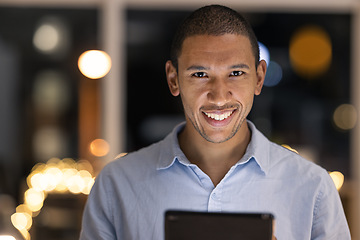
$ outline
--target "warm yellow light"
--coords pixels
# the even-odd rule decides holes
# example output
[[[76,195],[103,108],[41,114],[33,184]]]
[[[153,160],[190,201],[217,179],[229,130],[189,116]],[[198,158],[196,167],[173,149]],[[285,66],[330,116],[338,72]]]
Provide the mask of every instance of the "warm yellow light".
[[[62,172],[59,168],[55,167],[49,167],[45,172],[44,174],[45,178],[48,183],[45,189],[43,190],[47,191],[51,191],[54,190],[57,186],[62,180],[63,174]]]
[[[19,231],[25,240],[31,240],[30,234],[29,233],[27,229],[22,229],[20,230],[19,228]]]
[[[344,130],[349,130],[355,127],[355,126],[357,122],[357,112],[354,106],[350,104],[343,104],[336,108],[333,115],[333,120],[336,126],[341,129]]]
[[[129,153],[123,152],[125,153],[121,153],[117,155],[115,159],[117,159],[125,156]]]
[[[42,208],[43,204],[44,199],[45,201],[45,196],[44,192],[35,190],[36,189],[31,188],[27,190],[24,195],[25,201],[25,203],[31,211],[36,212],[38,211]]]
[[[14,227],[20,230],[26,229],[27,230],[31,228],[32,224],[32,218],[29,214],[25,213],[21,213],[17,212],[11,216],[11,221]]]
[[[43,174],[39,172],[40,173],[35,173],[35,174],[31,176],[30,181],[30,186],[38,191],[43,191],[46,187],[47,182],[44,181]]]
[[[74,194],[79,194],[85,186],[85,182],[84,181],[79,174],[76,175],[71,177],[68,182],[67,186],[70,192]]]
[[[86,170],[82,170],[78,173],[82,180],[80,183],[82,185],[79,185],[79,186],[81,193],[88,195],[89,194],[92,187],[94,183],[94,179],[91,174],[87,171]]]
[[[20,205],[16,208],[16,212],[21,213],[26,213],[30,215],[31,217],[33,214],[33,213],[26,204],[22,204]]]
[[[89,194],[92,187],[96,179],[92,175],[93,169],[90,163],[84,159],[77,162],[70,158],[66,158],[61,160],[57,158],[51,158],[46,164],[40,163],[35,165],[26,180],[29,188],[24,194],[24,204],[19,205],[16,209],[16,213],[11,216],[11,221],[14,227],[17,228],[25,240],[30,240],[31,238],[29,231],[32,225],[32,218],[37,216],[43,206],[47,193],[52,192],[63,193],[67,191],[74,194]],[[14,240],[14,238],[6,238],[0,235],[0,240]]]
[[[286,144],[282,144],[281,146],[288,149],[289,150],[294,152],[298,154],[299,154],[298,151],[292,148],[288,145]]]
[[[295,71],[300,75],[309,78],[313,78],[318,76],[322,74],[329,69],[332,59],[332,45],[331,40],[327,32],[318,26],[307,26],[298,30],[293,36],[290,42],[290,47],[289,51],[290,59],[292,65]]]
[[[16,240],[13,236],[7,235],[0,235],[0,240]]]
[[[32,169],[32,173],[35,172],[42,172],[45,168],[46,170],[46,164],[42,163],[37,163]]]
[[[331,177],[334,182],[335,186],[336,186],[337,190],[340,190],[344,182],[344,176],[341,172],[337,171],[334,171],[329,173]]]
[[[93,185],[94,185],[95,179],[96,178],[84,178],[85,184],[85,186],[81,192],[86,195],[88,195],[89,194],[91,190]]]
[[[76,163],[73,159],[69,158],[64,158],[61,162],[62,168],[75,168],[76,164]]]
[[[94,171],[92,166],[90,162],[86,160],[79,160],[76,164],[76,169],[80,171],[83,170],[85,170],[92,174],[93,172]]]
[[[98,79],[103,77],[110,71],[111,67],[111,58],[106,52],[97,50],[91,50],[85,52],[79,57],[78,64],[79,69],[83,75],[84,75],[89,78],[94,79]]]
[[[109,144],[103,139],[94,139],[90,144],[90,152],[94,155],[98,157],[104,156],[108,154],[110,149]]]

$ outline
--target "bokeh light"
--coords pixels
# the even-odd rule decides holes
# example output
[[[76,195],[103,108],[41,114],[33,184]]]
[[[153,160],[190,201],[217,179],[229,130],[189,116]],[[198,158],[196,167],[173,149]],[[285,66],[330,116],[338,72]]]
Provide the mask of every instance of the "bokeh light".
[[[341,172],[337,171],[334,171],[329,173],[338,191],[339,190],[340,190],[343,185],[344,181],[344,176]]]
[[[259,46],[260,56],[260,60],[265,60],[267,65],[269,65],[270,61],[270,53],[268,49],[263,43],[259,42],[258,41]]]
[[[11,221],[14,227],[18,229],[18,230],[26,240],[30,239],[30,234],[28,230],[31,228],[32,222],[32,218],[38,216],[46,198],[49,193],[53,193],[62,194],[66,193],[77,194],[83,194],[88,195],[95,181],[95,177],[93,175],[93,166],[86,160],[80,160],[77,162],[70,158],[65,158],[61,160],[58,158],[52,158],[46,162],[48,163],[37,163],[32,169],[26,180],[29,189],[26,190],[24,194],[24,204],[20,204],[16,209],[16,212],[11,217]]]
[[[353,105],[349,104],[342,104],[335,109],[333,116],[333,121],[338,128],[342,130],[349,130],[355,127],[355,126],[357,122],[357,114],[358,116],[356,109]]]
[[[84,170],[88,171],[89,173],[93,174],[94,171],[92,166],[89,161],[84,160],[80,160],[76,163],[76,167],[79,171]]]
[[[69,30],[61,19],[52,16],[48,16],[41,20],[37,27],[33,36],[33,43],[36,49],[43,53],[48,54],[53,54],[62,55],[68,50],[70,38]]]
[[[42,24],[36,31],[34,35],[33,42],[36,48],[44,52],[48,52],[52,51],[56,48],[59,43],[60,35],[58,31],[55,26],[48,24]]]
[[[293,35],[290,42],[290,47],[289,51],[291,64],[294,70],[298,75],[311,79],[317,77],[322,74],[326,72],[329,68],[332,60],[332,45],[331,40],[329,34],[325,30],[318,26],[306,26],[297,30]]]
[[[89,78],[94,79],[98,79],[103,77],[110,71],[111,67],[111,58],[106,52],[98,50],[90,50],[85,52],[79,57],[78,64],[79,70],[80,70],[82,74]]]
[[[51,70],[47,70],[41,72],[36,76],[34,86],[32,97],[37,111],[43,112],[47,114],[54,115],[56,116],[62,113],[70,104],[70,89],[66,82],[66,78],[60,72]]]
[[[16,240],[15,237],[8,235],[0,235],[0,240]]]
[[[32,171],[27,178],[27,183],[30,188],[35,190],[39,192],[52,192],[63,193],[69,191],[76,194],[81,193],[88,194],[89,190],[94,182],[94,177],[92,176],[93,170],[92,166],[89,162],[85,160],[81,160],[78,162],[76,162],[72,159],[66,158],[62,160],[56,158],[52,158],[45,164],[39,164],[35,165]]]
[[[277,63],[273,61],[270,61],[268,65],[268,67],[265,78],[264,82],[264,86],[271,87],[273,87],[279,84],[282,79],[283,73],[281,66]]]
[[[53,156],[60,156],[67,152],[68,152],[67,137],[63,130],[56,126],[52,126],[48,125],[50,126],[45,126],[40,128],[35,131],[33,138],[34,138],[33,143],[33,147],[35,158],[39,161],[45,161]]]
[[[45,193],[41,191],[37,190],[33,188],[31,188],[27,190],[24,195],[24,201],[25,203],[32,212],[36,212],[40,210],[42,208],[44,200],[45,200]]]
[[[18,229],[19,230],[28,230],[31,228],[32,224],[32,218],[29,214],[25,213],[17,212],[11,216],[11,221],[14,227]]]
[[[108,143],[108,142],[103,139],[96,139],[91,142],[89,147],[90,151],[94,156],[101,157],[106,155],[109,153],[110,147]]]

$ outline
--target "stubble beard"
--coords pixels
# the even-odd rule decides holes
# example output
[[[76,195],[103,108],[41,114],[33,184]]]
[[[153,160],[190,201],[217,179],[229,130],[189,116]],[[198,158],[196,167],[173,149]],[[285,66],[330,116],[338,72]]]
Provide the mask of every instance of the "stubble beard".
[[[240,107],[239,106],[238,111],[240,111],[240,114],[237,120],[235,120],[239,123],[235,123],[235,124],[230,134],[226,137],[224,139],[218,140],[217,141],[209,136],[206,132],[204,128],[194,120],[192,119],[196,119],[195,118],[194,114],[192,118],[188,117],[189,120],[197,132],[208,142],[218,144],[223,143],[229,140],[234,137],[241,127],[243,123],[246,118],[246,114],[241,114],[241,112],[242,108]]]

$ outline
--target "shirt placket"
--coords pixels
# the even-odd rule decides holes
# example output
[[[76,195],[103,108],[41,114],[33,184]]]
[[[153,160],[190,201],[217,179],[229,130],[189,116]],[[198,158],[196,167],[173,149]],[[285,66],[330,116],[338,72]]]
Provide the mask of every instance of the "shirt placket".
[[[208,202],[208,211],[211,212],[221,212],[222,210],[222,195],[221,186],[218,185],[218,186],[213,189],[210,194]]]
[[[222,201],[221,203],[222,197],[222,183],[218,184],[215,188],[209,176],[204,173],[201,169],[194,165],[191,167],[194,173],[196,174],[202,185],[209,193],[208,204],[207,209],[208,207],[208,211],[216,212],[220,212],[222,209]]]

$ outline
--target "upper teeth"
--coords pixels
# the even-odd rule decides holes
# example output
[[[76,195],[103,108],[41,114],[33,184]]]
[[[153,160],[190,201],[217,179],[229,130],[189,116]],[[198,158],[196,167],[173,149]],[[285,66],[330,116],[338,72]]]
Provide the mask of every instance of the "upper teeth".
[[[229,112],[222,114],[208,113],[204,112],[206,116],[207,116],[215,120],[216,120],[220,121],[225,119],[229,117],[232,113],[233,112]]]

